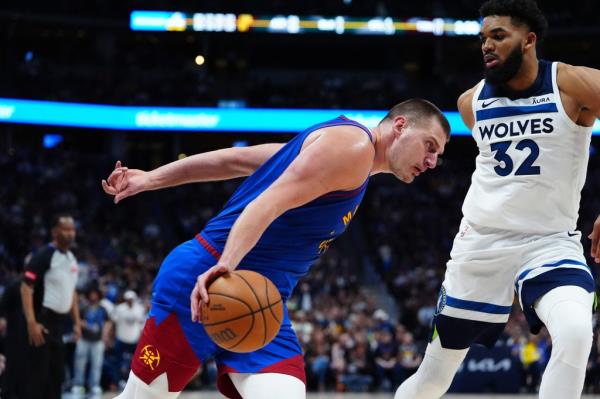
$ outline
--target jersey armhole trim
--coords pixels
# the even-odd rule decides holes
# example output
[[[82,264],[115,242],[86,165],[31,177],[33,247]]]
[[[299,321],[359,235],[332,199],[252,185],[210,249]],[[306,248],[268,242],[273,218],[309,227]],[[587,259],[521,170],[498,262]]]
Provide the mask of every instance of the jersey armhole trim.
[[[563,119],[572,129],[585,133],[588,129],[592,130],[592,127],[581,126],[576,123],[569,117],[564,108],[560,91],[557,81],[558,67],[558,62],[552,62],[552,83],[553,91],[555,95],[555,101],[558,111],[558,112]]]
[[[481,80],[478,84],[473,94],[472,101],[472,110],[474,121],[474,127],[477,122],[478,122],[477,117],[477,104],[478,98],[485,85],[485,80]]]

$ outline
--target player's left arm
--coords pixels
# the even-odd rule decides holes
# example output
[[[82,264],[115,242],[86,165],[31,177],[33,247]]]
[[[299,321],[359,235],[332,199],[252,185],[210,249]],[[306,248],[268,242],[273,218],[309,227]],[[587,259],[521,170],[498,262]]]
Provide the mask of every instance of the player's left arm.
[[[579,118],[583,118],[589,121],[591,126],[596,118],[600,118],[600,70],[582,66],[576,66],[565,64],[560,64],[557,78],[560,89],[562,93],[571,98],[575,102],[579,112]]]
[[[594,123],[595,119],[600,118],[600,70],[588,67],[565,65],[563,63],[561,71],[565,75],[559,82],[561,90],[576,101],[580,109],[580,113],[586,120],[590,126]],[[591,255],[596,263],[600,263],[600,216],[598,216],[594,224],[592,232],[588,236],[591,240]]]
[[[202,301],[208,302],[207,287],[212,280],[221,274],[235,269],[243,258],[254,246],[271,223],[288,210],[301,206],[329,192],[341,190],[349,190],[360,186],[368,178],[373,163],[374,149],[364,132],[357,128],[351,127],[339,132],[326,132],[306,147],[272,185],[246,206],[232,227],[221,257],[216,265],[198,277],[198,281],[191,296],[192,320],[199,320],[198,310]]]

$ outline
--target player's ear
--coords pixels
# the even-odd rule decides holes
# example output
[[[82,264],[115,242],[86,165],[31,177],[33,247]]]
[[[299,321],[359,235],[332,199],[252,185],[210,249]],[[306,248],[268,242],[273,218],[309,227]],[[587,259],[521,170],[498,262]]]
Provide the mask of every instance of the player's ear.
[[[399,115],[394,118],[393,123],[393,129],[394,135],[395,137],[399,137],[402,133],[403,130],[407,123],[406,117]]]
[[[537,41],[537,36],[535,32],[528,32],[526,36],[525,41],[524,49],[527,49],[532,47],[535,48]]]

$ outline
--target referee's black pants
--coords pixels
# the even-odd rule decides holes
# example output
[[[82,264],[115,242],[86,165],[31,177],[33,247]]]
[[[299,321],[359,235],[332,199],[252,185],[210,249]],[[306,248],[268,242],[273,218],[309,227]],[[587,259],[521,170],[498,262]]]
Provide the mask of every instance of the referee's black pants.
[[[65,357],[65,351],[62,338],[65,319],[65,315],[55,313],[47,309],[43,308],[37,318],[38,322],[44,325],[48,332],[44,337],[46,342],[40,347],[29,346],[28,369],[28,383],[26,395],[24,399],[61,399],[62,385],[64,377]]]

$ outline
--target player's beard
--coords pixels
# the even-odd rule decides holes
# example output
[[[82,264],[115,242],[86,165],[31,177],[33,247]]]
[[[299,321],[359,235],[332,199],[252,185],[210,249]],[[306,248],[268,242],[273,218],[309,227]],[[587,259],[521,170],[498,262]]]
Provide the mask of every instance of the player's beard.
[[[485,68],[484,73],[485,81],[493,85],[503,85],[515,77],[521,67],[523,60],[523,54],[520,47],[516,46],[503,63],[493,68]]]

